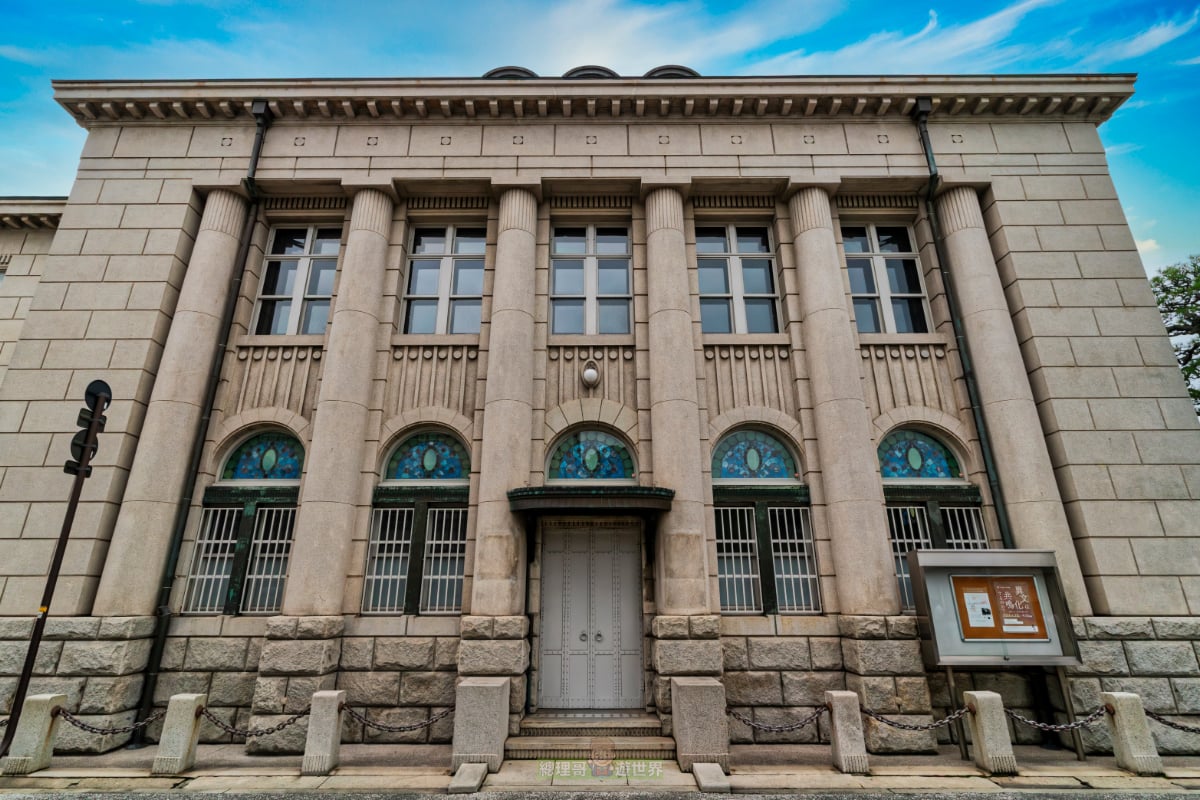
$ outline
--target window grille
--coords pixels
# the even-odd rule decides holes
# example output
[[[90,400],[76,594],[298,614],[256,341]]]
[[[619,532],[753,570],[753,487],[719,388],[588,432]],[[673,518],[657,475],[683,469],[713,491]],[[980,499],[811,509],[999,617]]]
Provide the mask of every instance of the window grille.
[[[239,526],[243,511],[241,507],[227,508],[203,508],[199,536],[196,543],[191,566],[189,571],[182,610],[187,613],[222,613],[226,602],[230,576],[236,548]]]
[[[940,506],[946,533],[947,544],[951,549],[968,550],[987,549],[988,545],[981,509],[977,507],[965,506]]]
[[[778,608],[780,612],[812,612],[820,610],[818,576],[810,513],[808,507],[773,507],[768,509]]]
[[[762,612],[762,600],[754,507],[715,508],[719,588],[721,607],[725,612]]]
[[[466,547],[467,510],[459,508],[447,509],[429,509],[426,533],[420,611],[424,614],[456,614],[461,612],[463,579]]]
[[[403,613],[405,602],[412,539],[413,509],[405,508],[375,508],[373,514],[363,597],[363,613]]]
[[[246,613],[274,613],[280,609],[286,579],[296,511],[295,507],[283,508],[258,508],[255,517],[255,526],[246,578],[243,587],[241,612]]]
[[[902,608],[911,609],[915,607],[915,597],[906,555],[911,550],[931,549],[935,547],[926,505],[895,505],[887,508],[890,535]],[[987,549],[988,545],[981,509],[975,506],[938,506],[945,540],[945,547],[957,550]]]

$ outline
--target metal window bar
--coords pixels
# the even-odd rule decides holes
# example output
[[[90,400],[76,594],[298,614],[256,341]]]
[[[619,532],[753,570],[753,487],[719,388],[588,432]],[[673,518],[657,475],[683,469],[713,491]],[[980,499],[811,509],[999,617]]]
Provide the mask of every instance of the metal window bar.
[[[235,552],[240,521],[243,511],[242,507],[226,507],[222,508],[204,508],[201,516],[200,527],[190,568],[187,577],[182,608],[182,613],[221,613],[224,609]]]
[[[926,510],[925,506],[888,506],[887,511],[890,535],[902,608],[910,609],[915,607],[915,600],[906,555],[911,550],[928,549],[932,547]]]
[[[779,612],[819,612],[821,608],[817,564],[810,515],[808,507],[773,507],[768,509],[772,552],[778,608]]]
[[[373,514],[365,575],[362,608],[363,613],[404,613],[405,602],[411,550],[414,510],[407,508],[375,508]]]
[[[722,610],[729,612],[762,612],[762,597],[756,536],[754,507],[715,508],[717,554],[720,601]]]
[[[246,577],[243,587],[241,613],[274,613],[280,609],[286,579],[296,511],[296,507],[270,507],[257,509]]]
[[[975,550],[988,548],[988,541],[983,523],[982,510],[974,506],[941,506],[941,510],[948,548],[959,550]]]
[[[467,508],[448,509],[432,508],[428,510],[427,519],[420,603],[420,614],[457,614],[461,612],[464,569],[465,565]]]

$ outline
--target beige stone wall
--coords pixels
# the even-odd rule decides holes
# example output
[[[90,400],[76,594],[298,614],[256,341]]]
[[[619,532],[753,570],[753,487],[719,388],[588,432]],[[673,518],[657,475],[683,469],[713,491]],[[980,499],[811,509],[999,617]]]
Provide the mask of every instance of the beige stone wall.
[[[0,230],[0,272],[3,276],[0,280],[0,382],[2,382],[18,342],[23,322],[29,311],[54,234],[54,229],[6,229]]]

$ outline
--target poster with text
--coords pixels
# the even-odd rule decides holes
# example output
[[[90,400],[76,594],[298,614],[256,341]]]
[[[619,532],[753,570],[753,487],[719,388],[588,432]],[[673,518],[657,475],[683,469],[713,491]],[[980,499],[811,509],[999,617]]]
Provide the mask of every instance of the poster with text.
[[[1034,576],[969,576],[950,576],[963,640],[1047,640],[1049,636]]]

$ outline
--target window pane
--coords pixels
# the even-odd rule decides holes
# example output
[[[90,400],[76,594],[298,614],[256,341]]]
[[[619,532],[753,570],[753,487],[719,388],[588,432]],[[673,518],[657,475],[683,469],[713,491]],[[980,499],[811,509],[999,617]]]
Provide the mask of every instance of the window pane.
[[[866,227],[842,227],[841,231],[843,239],[844,249],[846,253],[861,253],[870,252],[869,240],[868,239]]]
[[[481,312],[481,302],[476,299],[471,300],[458,300],[451,303],[451,311],[449,333],[458,333],[471,334],[480,332]]]
[[[273,295],[291,295],[293,290],[297,264],[293,261],[272,261],[268,263],[260,294],[264,296]]]
[[[696,227],[696,248],[698,253],[729,253],[726,229],[722,227]]]
[[[702,259],[698,261],[699,281],[699,288],[700,294],[728,294],[727,260],[721,259]]]
[[[583,255],[586,251],[586,228],[555,228],[552,247],[554,254]]]
[[[555,300],[552,305],[553,316],[552,327],[552,332],[556,334],[579,334],[584,333],[584,300]]]
[[[910,242],[907,229],[903,227],[877,227],[877,234],[881,252],[913,252]]]
[[[461,228],[456,231],[453,247],[453,253],[460,254],[481,255],[485,253],[486,241],[486,228]]]
[[[452,293],[456,295],[462,295],[481,296],[483,292],[483,285],[484,265],[483,261],[471,260],[458,260],[455,264],[455,269]]]
[[[446,242],[446,234],[444,229],[437,229],[419,229],[414,236],[414,243],[413,250],[414,254],[445,254]]]
[[[857,329],[860,333],[874,333],[881,332],[880,317],[877,302],[874,298],[861,298],[854,300],[854,306]]]
[[[312,253],[320,255],[336,255],[339,249],[341,232],[340,228],[327,228],[325,229],[318,229],[312,249]]]
[[[302,254],[304,250],[304,244],[307,234],[307,230],[303,228],[297,229],[279,229],[275,231],[275,235],[270,252],[274,254]]]
[[[317,300],[315,301],[307,301],[303,307],[300,334],[323,334],[329,316],[329,300]]]
[[[575,260],[554,260],[553,265],[553,279],[552,294],[559,295],[584,295],[584,262]]]
[[[624,295],[629,293],[629,262],[625,259],[599,259],[598,264],[598,290],[600,295],[608,295],[615,294]]]
[[[337,261],[333,260],[313,260],[311,263],[309,279],[306,294],[320,296],[332,296]]]
[[[745,303],[748,333],[773,333],[778,331],[775,315],[775,303],[773,299],[767,298],[747,299]]]
[[[870,259],[847,259],[847,266],[849,274],[851,291],[852,294],[874,294],[876,290],[872,269],[872,263]]]
[[[629,300],[599,300],[599,333],[606,334],[625,334],[630,332],[629,321]]]
[[[281,335],[286,333],[291,310],[291,300],[262,300],[258,322],[255,330],[255,334],[268,334]]]
[[[770,248],[767,228],[751,227],[753,228],[737,227],[737,253],[770,253]]]
[[[413,260],[411,264],[409,286],[409,294],[416,295],[438,295],[440,261],[434,260]]]
[[[886,259],[886,266],[891,292],[899,294],[921,294],[922,292],[917,266],[915,260],[909,259]]]
[[[742,259],[742,271],[744,291],[747,294],[774,294],[772,267],[771,261],[766,259]]]
[[[417,334],[422,333],[432,333],[436,332],[437,308],[437,300],[415,300],[408,303],[408,313],[406,317],[405,333]]]
[[[897,333],[928,333],[928,327],[924,312],[922,300],[918,298],[893,298],[892,303],[893,313],[895,320]]]
[[[596,254],[603,255],[627,254],[629,250],[628,235],[626,228],[596,228]]]
[[[725,299],[701,299],[701,313],[702,331],[706,333],[732,333],[729,301]]]

